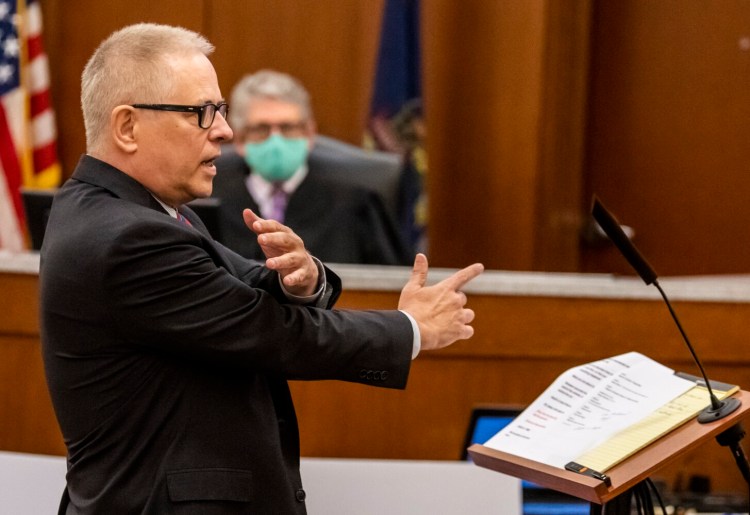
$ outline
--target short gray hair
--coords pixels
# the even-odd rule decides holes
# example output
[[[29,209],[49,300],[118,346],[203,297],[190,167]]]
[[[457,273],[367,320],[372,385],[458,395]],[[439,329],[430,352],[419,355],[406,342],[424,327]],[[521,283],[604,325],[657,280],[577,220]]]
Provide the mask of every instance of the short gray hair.
[[[253,74],[245,75],[233,88],[230,99],[229,123],[233,130],[240,132],[244,127],[247,110],[254,99],[273,99],[294,104],[300,106],[302,114],[304,120],[312,120],[312,111],[309,94],[300,81],[287,74],[271,70],[261,70]]]
[[[87,150],[91,151],[100,145],[112,111],[116,106],[138,102],[157,102],[168,93],[172,85],[164,73],[167,56],[201,53],[207,56],[213,52],[214,46],[198,33],[179,27],[149,23],[141,23],[128,26],[113,33],[100,44],[84,68],[81,83],[81,103],[86,133]]]

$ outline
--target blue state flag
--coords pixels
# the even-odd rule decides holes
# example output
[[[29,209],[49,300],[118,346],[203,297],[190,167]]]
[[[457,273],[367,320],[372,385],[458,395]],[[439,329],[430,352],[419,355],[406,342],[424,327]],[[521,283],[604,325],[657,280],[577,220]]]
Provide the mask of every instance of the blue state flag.
[[[424,190],[427,162],[424,146],[425,129],[421,96],[421,66],[419,0],[386,0],[383,14],[381,34],[366,140],[367,147],[403,154],[405,164],[401,183],[399,209],[399,224],[405,240],[417,251],[426,251],[425,233],[427,218],[426,194]]]

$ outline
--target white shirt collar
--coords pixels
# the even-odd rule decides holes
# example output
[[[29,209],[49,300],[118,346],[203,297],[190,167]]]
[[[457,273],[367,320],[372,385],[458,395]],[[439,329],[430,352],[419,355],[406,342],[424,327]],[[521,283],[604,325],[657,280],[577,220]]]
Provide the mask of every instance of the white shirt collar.
[[[174,207],[170,206],[165,203],[155,195],[151,193],[152,197],[164,208],[171,217],[176,218],[177,218],[177,211]]]

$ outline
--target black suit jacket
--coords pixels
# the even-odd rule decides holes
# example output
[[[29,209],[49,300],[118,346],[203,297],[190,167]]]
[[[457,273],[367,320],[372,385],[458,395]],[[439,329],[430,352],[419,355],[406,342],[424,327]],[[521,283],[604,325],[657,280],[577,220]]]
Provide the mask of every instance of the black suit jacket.
[[[222,513],[305,513],[299,469],[298,427],[286,379],[337,379],[393,388],[404,388],[411,360],[412,332],[408,319],[398,311],[361,312],[329,310],[340,289],[340,281],[327,269],[329,289],[315,308],[288,304],[276,274],[255,262],[244,259],[211,239],[194,213],[185,211],[192,228],[169,216],[141,184],[116,169],[87,155],[54,200],[41,253],[40,286],[42,346],[48,386],[68,451],[67,488],[62,513]]]
[[[310,253],[325,262],[364,264],[401,265],[410,265],[413,257],[405,246],[393,220],[384,208],[382,200],[376,192],[329,178],[311,162],[307,175],[289,199],[283,223],[291,228],[301,237]],[[220,231],[217,238],[228,247],[246,257],[262,260],[263,255],[255,236],[245,225],[241,215],[243,208],[250,208],[260,215],[257,204],[248,191],[245,182],[250,170],[242,157],[225,146],[222,155],[216,162],[217,175],[214,179],[213,197],[220,199],[219,217]]]

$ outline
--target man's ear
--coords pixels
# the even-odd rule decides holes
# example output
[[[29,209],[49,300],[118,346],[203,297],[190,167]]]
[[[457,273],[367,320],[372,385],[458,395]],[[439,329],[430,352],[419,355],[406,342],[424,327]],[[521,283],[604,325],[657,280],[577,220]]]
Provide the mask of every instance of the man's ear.
[[[127,105],[119,105],[112,111],[110,119],[110,131],[111,129],[114,144],[122,151],[126,153],[132,153],[136,151],[138,146],[136,138],[136,120],[135,109]]]

